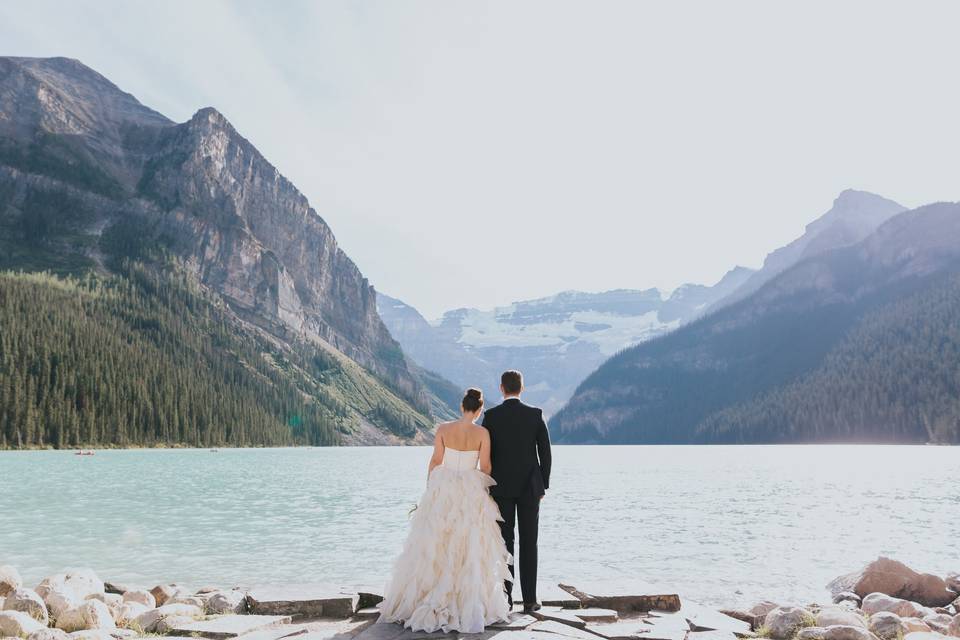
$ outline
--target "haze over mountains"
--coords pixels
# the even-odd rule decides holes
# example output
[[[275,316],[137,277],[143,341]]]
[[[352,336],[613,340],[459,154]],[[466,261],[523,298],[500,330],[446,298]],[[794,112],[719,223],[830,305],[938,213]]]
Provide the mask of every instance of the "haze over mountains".
[[[53,337],[34,334],[22,310],[6,320],[2,388],[14,389],[1,398],[0,444],[30,446],[126,441],[145,443],[217,443],[390,442],[423,439],[433,423],[427,412],[442,405],[426,389],[377,315],[375,292],[351,260],[340,250],[329,227],[298,191],[214,108],[201,109],[187,122],[177,124],[145,106],[78,61],[67,59],[0,58],[0,268],[94,276],[80,282],[4,277],[2,299],[47,300],[61,309],[56,290],[75,290],[82,304],[94,308],[141,349],[158,348],[156,378],[146,394],[134,393],[129,379],[112,383],[131,386],[128,395],[112,396],[112,406],[95,400],[105,396],[111,354],[90,344],[87,325],[71,326],[60,339],[89,348],[82,359],[43,342]],[[160,305],[139,318],[118,318],[117,308],[95,304],[104,288],[122,288],[128,300]],[[188,372],[210,368],[208,393],[222,395],[218,401],[192,397],[181,388]],[[243,434],[238,414],[223,414],[220,407],[252,402],[262,419],[256,433]],[[61,371],[62,380],[33,374],[74,359],[81,371]],[[165,342],[197,346],[173,359]],[[171,434],[165,431],[166,412],[180,425]],[[269,407],[258,401],[275,396]]]
[[[555,438],[567,442],[672,443],[891,442],[960,443],[960,204],[938,203],[899,213],[895,204],[866,194],[844,192],[833,211],[855,211],[854,221],[829,214],[833,224],[810,224],[801,250],[775,252],[776,275],[716,311],[672,333],[627,350],[606,362],[580,385],[570,402],[551,422]]]
[[[430,323],[413,307],[382,293],[378,294],[378,307],[385,324],[413,360],[464,387],[480,386],[491,399],[498,396],[499,375],[506,369],[515,368],[524,371],[528,384],[525,396],[528,401],[543,407],[548,416],[560,409],[583,379],[605,360],[623,348],[665,333],[696,317],[712,304],[735,291],[753,272],[738,266],[713,286],[691,284],[683,285],[668,295],[654,288],[645,290],[617,290],[599,293],[569,291],[541,299],[522,301],[492,310],[460,309],[447,312],[436,322]]]

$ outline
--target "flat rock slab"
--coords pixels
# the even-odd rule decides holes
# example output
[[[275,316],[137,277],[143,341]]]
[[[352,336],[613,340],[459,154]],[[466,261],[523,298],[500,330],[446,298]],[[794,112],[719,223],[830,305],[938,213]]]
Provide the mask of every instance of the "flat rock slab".
[[[590,625],[588,630],[608,640],[635,640],[639,638],[646,640],[685,640],[689,629],[657,627],[646,624],[638,619],[608,624]]]
[[[376,623],[367,627],[356,636],[357,640],[394,640],[400,637],[406,630],[401,624],[385,623]]]
[[[539,620],[547,620],[561,623],[578,628],[582,629],[586,627],[586,622],[575,615],[579,610],[566,610],[554,607],[543,607],[531,614]]]
[[[382,590],[374,587],[365,586],[354,589],[350,589],[344,588],[340,590],[344,593],[349,593],[352,591],[356,593],[358,597],[358,601],[356,605],[357,610],[365,609],[374,607],[383,601]]]
[[[359,595],[339,588],[320,585],[310,585],[306,586],[252,589],[246,596],[250,613],[262,615],[282,615],[313,618],[336,618],[343,619],[351,617],[357,609]]]
[[[543,606],[547,606],[567,608],[579,608],[583,606],[581,601],[562,588],[557,584],[548,583],[546,584],[538,584],[537,589],[539,600]]]
[[[679,613],[688,620],[693,631],[724,631],[739,635],[747,636],[751,634],[752,628],[750,623],[733,617],[699,604],[685,601]]]
[[[367,620],[355,621],[323,621],[307,623],[302,625],[303,629],[301,633],[291,638],[290,640],[349,640],[354,638],[365,629],[374,624]],[[239,640],[247,640],[246,636]]]
[[[501,631],[493,635],[489,640],[545,640],[551,636],[545,633],[528,630],[510,630],[506,631]],[[464,639],[471,639],[475,636],[468,635],[464,635]],[[564,638],[567,636],[555,636],[558,638]]]
[[[559,584],[560,588],[579,600],[584,607],[613,609],[622,614],[653,611],[651,610],[678,611],[681,607],[681,602],[678,594],[640,582],[624,583],[583,583],[576,585]]]
[[[575,616],[588,623],[610,623],[617,622],[619,618],[617,611],[610,609],[587,608],[585,609],[576,609],[571,611]]]
[[[687,640],[737,640],[738,636],[731,632],[727,631],[692,631],[687,636]]]
[[[243,640],[279,640],[282,638],[298,638],[306,633],[306,629],[294,627],[285,624],[275,628],[270,628],[243,634]]]
[[[509,620],[496,623],[490,626],[491,629],[518,630],[524,629],[537,622],[537,618],[530,615],[518,612],[514,612],[509,615]]]
[[[291,620],[290,616],[278,615],[226,615],[211,619],[177,624],[170,630],[172,634],[177,635],[210,638],[212,640],[224,640],[289,623]]]
[[[466,640],[488,640],[503,633],[513,633],[510,631],[501,631],[491,628],[480,634],[474,634],[444,633],[440,631],[431,633],[410,630],[397,623],[375,623],[368,626],[355,636],[353,640],[451,640],[459,638]],[[312,639],[299,637],[294,640],[310,640]],[[538,640],[543,640],[542,635]]]
[[[371,619],[375,620],[375,619],[379,618],[380,613],[379,609],[374,606],[373,607],[361,608],[354,614],[356,618],[361,619]]]
[[[658,633],[668,631],[687,631],[691,630],[690,624],[686,617],[678,613],[667,613],[659,612],[656,614],[652,614],[642,619],[642,624],[651,631]]]
[[[582,629],[558,622],[550,620],[539,621],[529,627],[529,631],[544,633],[579,640],[597,640],[598,636],[585,629]]]

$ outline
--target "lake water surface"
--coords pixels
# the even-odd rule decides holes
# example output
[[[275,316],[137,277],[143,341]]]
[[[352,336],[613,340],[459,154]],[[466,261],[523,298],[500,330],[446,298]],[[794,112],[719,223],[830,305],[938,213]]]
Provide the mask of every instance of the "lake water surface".
[[[686,597],[716,605],[733,605],[765,598],[787,602],[823,600],[825,582],[883,553],[929,572],[960,571],[960,448],[891,446],[556,446],[551,490],[542,505],[540,545],[541,577],[556,581],[635,579],[673,587]],[[405,535],[408,514],[424,485],[429,448],[303,448],[295,449],[98,451],[94,457],[78,457],[69,452],[0,452],[0,564],[16,565],[31,586],[48,574],[73,566],[92,566],[104,579],[150,585],[163,581],[219,586],[321,582],[380,586]]]

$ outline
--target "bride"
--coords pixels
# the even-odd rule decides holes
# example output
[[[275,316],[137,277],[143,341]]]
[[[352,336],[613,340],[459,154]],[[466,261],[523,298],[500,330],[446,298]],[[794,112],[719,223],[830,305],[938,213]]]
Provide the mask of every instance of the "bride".
[[[503,583],[511,578],[508,565],[511,560],[504,543],[498,522],[502,519],[498,507],[488,493],[488,488],[495,483],[491,477],[490,437],[486,429],[474,423],[482,412],[483,400],[481,390],[470,388],[461,402],[462,416],[458,421],[441,424],[436,430],[434,450],[429,465],[427,487],[418,506],[413,512],[408,537],[396,562],[380,606],[381,622],[402,622],[413,631],[479,633],[488,625],[507,618],[510,611]]]

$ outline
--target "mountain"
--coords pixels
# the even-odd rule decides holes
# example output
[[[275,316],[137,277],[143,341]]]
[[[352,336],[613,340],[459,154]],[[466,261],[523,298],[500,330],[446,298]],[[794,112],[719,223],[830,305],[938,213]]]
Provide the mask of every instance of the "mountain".
[[[698,316],[708,305],[738,288],[753,272],[738,266],[713,286],[686,284],[665,297],[658,289],[638,290],[618,290],[601,293],[565,292],[546,298],[524,301],[487,311],[460,309],[448,312],[436,323],[430,323],[415,309],[401,301],[378,293],[378,309],[389,330],[413,360],[464,387],[479,386],[491,397],[497,397],[499,376],[505,369],[516,368],[524,372],[528,388],[525,396],[550,414],[558,410],[585,377],[607,358],[624,348],[662,334]]]
[[[874,232],[879,226],[892,217],[906,210],[903,206],[893,201],[869,192],[847,189],[836,198],[830,210],[806,226],[804,233],[793,241],[767,255],[762,267],[754,273],[732,292],[711,304],[709,310],[714,310],[747,297],[779,274],[806,258],[834,249],[855,244]]]
[[[650,443],[736,443],[854,441],[885,442],[960,442],[960,398],[956,392],[960,369],[960,203],[939,203],[896,214],[859,242],[811,255],[776,275],[750,295],[669,334],[616,355],[585,380],[565,408],[551,421],[555,439],[566,442]]]
[[[330,228],[295,187],[213,108],[200,109],[189,121],[177,124],[145,106],[81,62],[69,59],[0,58],[0,270],[49,271],[64,279],[32,281],[28,286],[41,289],[40,299],[56,297],[44,288],[120,286],[116,279],[129,280],[130,270],[148,269],[159,291],[186,277],[199,288],[196,295],[219,314],[241,344],[261,343],[260,357],[273,361],[311,403],[321,404],[336,396],[328,408],[336,417],[337,442],[387,442],[423,439],[431,425],[430,407],[438,404],[376,313],[376,292],[338,245]],[[297,362],[315,357],[338,362],[338,377],[298,367]],[[143,277],[130,299],[151,299],[150,278]],[[92,273],[101,282],[78,286],[67,276]],[[245,362],[248,370],[260,370],[261,362]],[[275,412],[273,418],[284,426],[288,418]],[[261,387],[275,384],[261,377]]]

